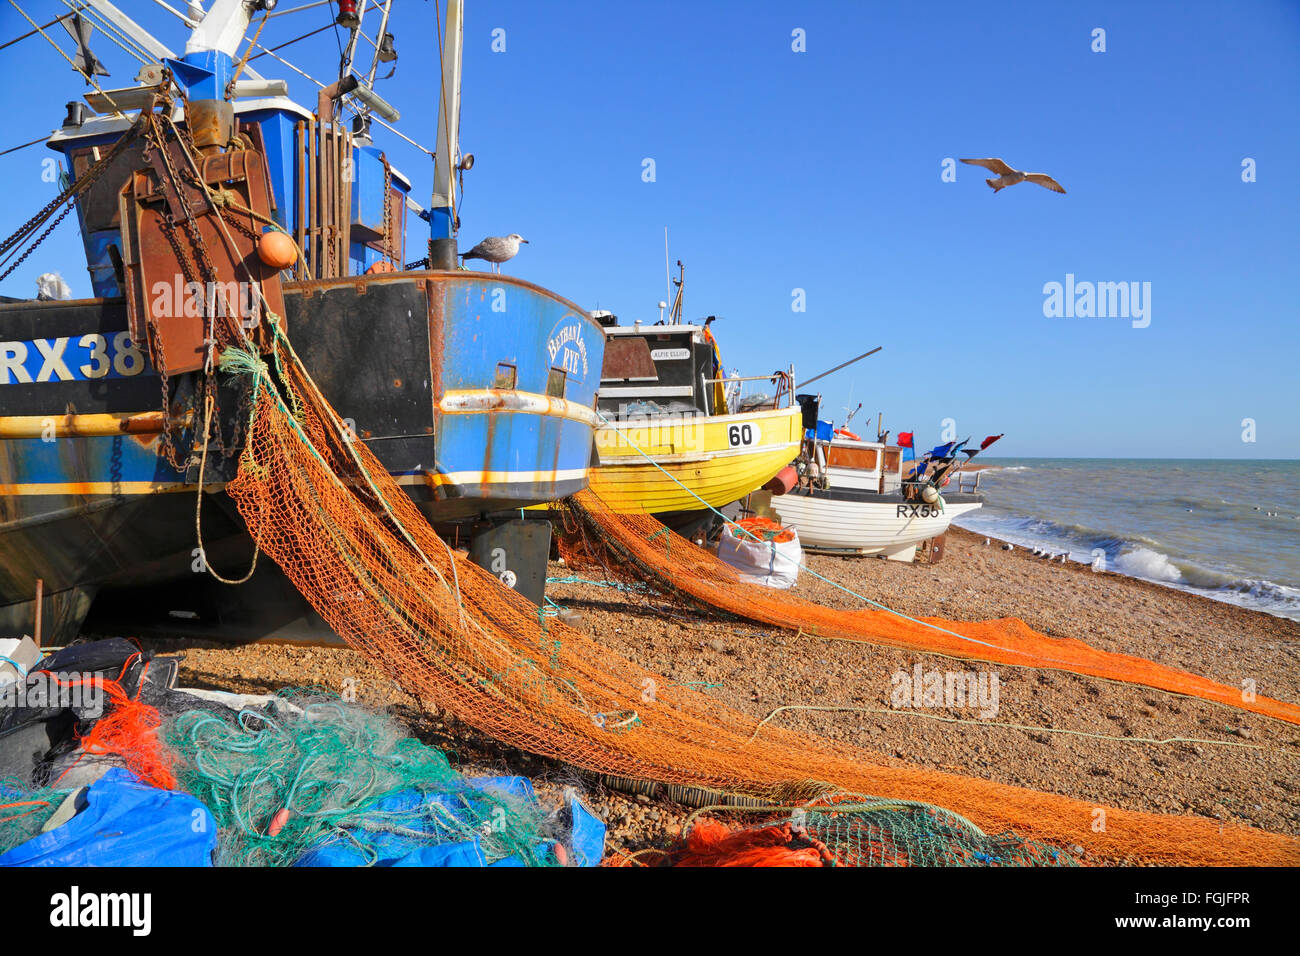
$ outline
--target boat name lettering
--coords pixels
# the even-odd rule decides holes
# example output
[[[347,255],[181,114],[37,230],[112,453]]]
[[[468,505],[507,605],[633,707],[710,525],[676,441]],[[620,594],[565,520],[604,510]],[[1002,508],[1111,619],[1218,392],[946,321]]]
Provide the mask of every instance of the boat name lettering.
[[[582,327],[579,322],[573,321],[563,326],[548,339],[547,347],[551,363],[555,367],[563,368],[568,374],[575,375],[580,373],[585,378],[588,371],[588,358],[586,344],[582,334]]]
[[[685,360],[690,358],[690,350],[686,348],[665,348],[651,350],[651,359],[654,361]]]
[[[896,517],[910,517],[914,518],[919,517],[939,517],[942,513],[938,507],[928,504],[901,504],[897,506]]]
[[[39,383],[59,381],[85,381],[107,378],[133,377],[144,373],[149,367],[145,356],[132,340],[128,330],[103,334],[93,333],[76,336],[26,341],[0,341],[0,385]]]

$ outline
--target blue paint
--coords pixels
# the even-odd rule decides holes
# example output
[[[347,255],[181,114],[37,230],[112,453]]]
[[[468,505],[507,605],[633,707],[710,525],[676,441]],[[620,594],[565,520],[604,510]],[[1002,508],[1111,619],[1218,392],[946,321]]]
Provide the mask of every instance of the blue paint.
[[[382,232],[384,227],[385,206],[384,201],[384,184],[385,176],[381,150],[371,147],[359,147],[354,152],[354,177],[351,190],[351,217],[354,225],[360,225],[376,232]]]
[[[57,485],[78,482],[152,482],[162,484],[182,484],[185,478],[157,454],[158,439],[154,436],[107,435],[98,436],[59,437],[48,441],[41,438],[0,439],[0,461],[5,461],[11,472],[5,483],[23,485]]]
[[[451,238],[454,236],[454,232],[450,206],[428,209],[431,239]]]
[[[601,329],[580,310],[542,290],[500,279],[472,277],[467,273],[440,280],[442,316],[439,393],[430,397],[436,403],[449,391],[489,389],[496,385],[498,364],[513,365],[517,391],[546,397],[555,370],[558,397],[583,408],[593,408],[605,342]],[[425,473],[523,473],[523,480],[486,485],[473,479],[463,486],[439,489],[439,496],[548,501],[582,487],[591,456],[592,427],[584,421],[522,412],[500,411],[437,415]],[[61,484],[75,481],[181,483],[184,477],[156,456],[156,439],[113,435],[43,441],[39,439],[9,440],[0,457],[14,464],[12,481],[21,484]],[[107,335],[99,359],[92,356],[96,340],[79,335],[44,342],[62,360],[50,366],[34,342],[0,343],[0,386],[45,378],[50,381],[113,380],[129,374],[117,353],[126,346]],[[293,235],[298,228],[299,164],[305,144],[298,135],[299,113],[290,108],[271,107],[239,114],[240,122],[258,122],[265,146],[277,223]],[[349,247],[353,274],[361,274],[383,257],[363,240],[382,234],[385,205],[383,151],[364,145],[355,151],[351,217],[357,227]],[[209,51],[171,63],[193,98],[224,93],[231,59]],[[107,248],[121,245],[120,230],[112,229],[85,235],[86,255],[98,296],[121,295]],[[453,236],[450,208],[427,214],[433,237]],[[115,142],[112,135],[68,139],[56,145],[63,151]],[[394,171],[391,185],[406,196],[411,183]],[[65,452],[77,448],[75,472]],[[155,375],[145,364],[137,374]]]
[[[171,69],[175,78],[185,87],[190,100],[225,99],[226,88],[233,73],[233,60],[230,55],[216,50],[203,50],[190,53],[179,59],[165,58],[163,62]]]
[[[444,319],[442,392],[493,388],[499,364],[514,365],[517,391],[546,396],[552,369],[568,366],[562,398],[582,408],[593,408],[603,355],[604,335],[595,322],[552,295],[507,281],[458,276],[442,282]],[[555,498],[562,481],[549,475],[553,472],[576,471],[584,476],[591,459],[592,427],[585,422],[553,416],[501,411],[472,414],[444,414],[437,418],[436,471],[444,474],[483,471],[542,473],[537,479],[513,485],[511,493],[541,501]],[[454,492],[466,496],[499,496],[504,489],[466,485]]]
[[[581,312],[547,293],[507,281],[458,275],[442,283],[444,325],[443,390],[491,388],[498,363],[506,362],[517,366],[517,390],[545,395],[551,367],[562,367],[565,356],[577,368],[567,373],[564,399],[592,408],[603,356],[604,336],[598,325]]]
[[[259,125],[265,148],[274,205],[273,219],[290,234],[296,229],[298,191],[301,187],[297,180],[297,166],[300,147],[295,124],[303,119],[295,113],[284,109],[261,109],[238,114],[238,121],[255,122]]]
[[[82,232],[88,268],[92,282],[93,293],[96,297],[111,298],[122,296],[123,292],[118,282],[116,269],[108,250],[112,247],[121,248],[121,237],[119,229],[110,229],[87,232],[83,224]]]

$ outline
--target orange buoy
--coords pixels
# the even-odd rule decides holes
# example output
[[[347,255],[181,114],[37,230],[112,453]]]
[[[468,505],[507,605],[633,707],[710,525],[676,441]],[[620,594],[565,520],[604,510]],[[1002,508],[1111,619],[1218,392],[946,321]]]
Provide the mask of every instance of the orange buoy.
[[[289,808],[285,807],[279,810],[274,816],[268,828],[268,836],[274,837],[278,835],[288,821],[290,816]]]
[[[290,237],[282,232],[273,230],[263,233],[258,242],[257,251],[262,262],[271,268],[284,269],[291,267],[297,261],[297,252],[295,244]]]
[[[396,271],[396,267],[389,260],[379,260],[368,268],[365,274],[370,275],[370,274],[389,273]]]
[[[794,488],[798,481],[798,472],[793,466],[787,466],[763,486],[763,490],[769,491],[775,496],[786,494]]]

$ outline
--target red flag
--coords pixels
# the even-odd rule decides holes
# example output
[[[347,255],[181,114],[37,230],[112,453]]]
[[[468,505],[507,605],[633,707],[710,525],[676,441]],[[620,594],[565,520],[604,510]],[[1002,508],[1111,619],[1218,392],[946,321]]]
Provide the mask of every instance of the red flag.
[[[900,432],[897,437],[897,443],[900,448],[913,448],[913,433],[907,432]]]
[[[987,436],[982,442],[980,446],[981,451],[987,448],[1001,438],[1005,433],[989,436]]]

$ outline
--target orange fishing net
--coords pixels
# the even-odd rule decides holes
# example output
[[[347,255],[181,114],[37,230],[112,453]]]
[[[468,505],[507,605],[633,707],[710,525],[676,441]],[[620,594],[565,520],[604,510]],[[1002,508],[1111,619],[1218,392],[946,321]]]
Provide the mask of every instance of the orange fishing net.
[[[787,543],[794,540],[796,534],[793,530],[765,517],[756,516],[728,523],[727,531],[739,539],[750,541],[761,541],[781,543]]]
[[[913,619],[888,610],[849,610],[827,607],[780,591],[743,584],[734,570],[711,553],[670,534],[651,516],[615,514],[590,492],[580,493],[570,505],[601,544],[612,549],[641,580],[651,580],[667,591],[683,593],[704,606],[718,608],[742,618],[819,636],[840,638],[990,662],[1063,670],[1194,696],[1300,725],[1300,706],[1251,693],[1143,658],[1099,650],[1077,639],[1048,637],[1014,617],[966,623],[940,618]]]
[[[164,789],[176,789],[176,780],[171,768],[172,760],[160,737],[161,716],[157,709],[139,700],[129,697],[118,682],[104,680],[103,688],[111,702],[110,708],[80,740],[85,754],[120,756],[127,767],[145,783]]]
[[[596,772],[756,796],[769,802],[794,805],[836,790],[934,803],[957,811],[988,832],[1010,832],[1058,844],[1081,844],[1099,857],[1197,864],[1300,863],[1300,843],[1287,837],[1203,819],[1107,810],[1102,828],[1090,803],[919,768],[887,766],[881,755],[767,726],[621,657],[582,632],[546,615],[443,542],[365,446],[356,441],[319,393],[279,332],[271,369],[257,355],[228,349],[221,366],[253,380],[252,421],[238,476],[227,488],[252,534],[333,629],[409,689],[504,743]],[[691,545],[660,530],[661,544],[645,545],[644,558],[694,573],[696,559],[676,563]],[[624,542],[628,550],[640,549],[640,523]],[[715,576],[709,582],[721,600],[726,580]],[[734,592],[752,598],[755,589],[737,585]],[[826,626],[843,613],[826,611]],[[610,515],[599,520],[617,529]]]
[[[82,754],[95,756],[114,755],[121,758],[125,766],[144,782],[165,789],[174,789],[176,781],[171,769],[172,759],[160,737],[161,717],[157,709],[139,700],[140,690],[135,698],[128,695],[121,682],[129,667],[140,655],[135,653],[124,664],[117,680],[111,680],[96,676],[72,678],[62,677],[50,671],[42,671],[52,682],[63,688],[91,684],[98,685],[107,699],[106,711],[94,723],[86,734],[79,736]],[[60,776],[59,781],[81,760],[79,756]],[[140,682],[145,680],[149,667],[147,661],[143,666]]]

